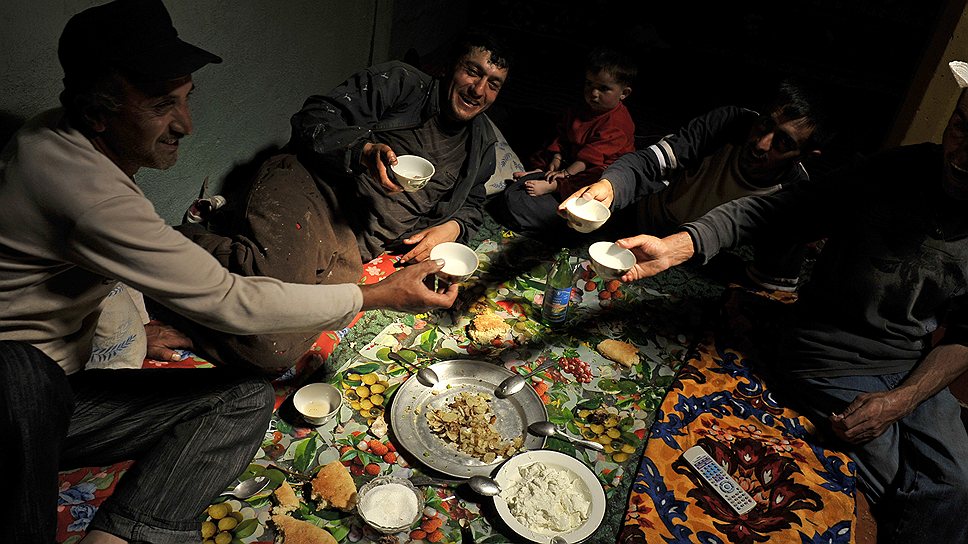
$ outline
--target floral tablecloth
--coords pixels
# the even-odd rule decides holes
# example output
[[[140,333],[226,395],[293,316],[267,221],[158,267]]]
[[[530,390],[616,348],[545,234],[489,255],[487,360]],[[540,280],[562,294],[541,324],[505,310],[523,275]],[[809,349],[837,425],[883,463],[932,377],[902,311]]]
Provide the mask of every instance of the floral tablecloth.
[[[423,466],[389,438],[383,407],[409,373],[387,357],[390,350],[421,361],[424,357],[484,359],[521,373],[548,358],[563,361],[572,373],[553,367],[530,380],[548,409],[550,419],[572,434],[603,442],[607,450],[600,455],[551,438],[546,446],[572,455],[587,463],[600,479],[609,500],[605,520],[590,542],[614,542],[625,516],[626,499],[651,422],[689,348],[700,338],[703,304],[719,291],[688,272],[671,272],[658,279],[624,286],[595,277],[584,262],[577,277],[569,317],[564,326],[552,330],[538,322],[547,266],[553,258],[553,249],[496,231],[476,248],[482,263],[478,273],[463,287],[456,310],[415,316],[390,312],[366,312],[351,329],[321,335],[318,353],[333,352],[312,379],[334,383],[344,391],[346,400],[338,416],[317,429],[304,424],[285,399],[292,385],[280,382],[279,407],[257,458],[240,479],[267,473],[275,482],[267,492],[245,501],[228,500],[238,523],[221,538],[233,543],[271,542],[275,531],[268,519],[272,503],[267,493],[287,478],[294,484],[299,480],[274,467],[296,474],[313,474],[320,466],[337,459],[347,466],[359,486],[378,475],[412,476]],[[475,502],[461,494],[449,500],[452,490],[426,488],[427,507],[421,522],[410,531],[387,537],[368,528],[355,514],[316,509],[306,500],[293,516],[326,528],[341,542],[461,542],[460,519],[468,520],[477,543],[521,541],[497,520],[490,500]],[[63,478],[61,542],[75,542],[97,504],[113,488],[117,472],[74,472]],[[480,311],[494,312],[510,325],[511,333],[487,345],[477,345],[468,338],[466,324]],[[628,369],[601,356],[594,347],[606,337],[628,341],[639,347],[640,364]],[[376,259],[365,272],[376,279],[393,271],[391,259]],[[575,369],[590,370],[590,380],[577,378],[586,374]],[[72,520],[73,507],[86,509]],[[74,502],[80,492],[88,495]]]

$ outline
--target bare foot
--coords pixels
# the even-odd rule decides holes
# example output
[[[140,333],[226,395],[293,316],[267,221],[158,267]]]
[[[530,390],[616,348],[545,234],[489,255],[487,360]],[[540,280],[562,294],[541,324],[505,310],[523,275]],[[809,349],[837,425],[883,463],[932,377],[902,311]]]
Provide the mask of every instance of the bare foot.
[[[77,544],[128,544],[128,541],[114,535],[98,530],[92,530],[86,534],[86,536]]]
[[[557,181],[548,182],[544,180],[530,180],[525,182],[525,186],[528,193],[531,197],[539,196],[553,192],[557,189]]]

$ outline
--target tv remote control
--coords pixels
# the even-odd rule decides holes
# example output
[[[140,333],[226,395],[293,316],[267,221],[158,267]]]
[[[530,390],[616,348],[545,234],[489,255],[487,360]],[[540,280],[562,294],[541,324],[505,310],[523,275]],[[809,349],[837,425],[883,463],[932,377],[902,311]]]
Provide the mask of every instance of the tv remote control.
[[[751,496],[736,483],[728,473],[706,452],[699,446],[693,446],[684,453],[683,457],[703,479],[711,487],[740,515],[746,514],[754,508],[756,503]]]

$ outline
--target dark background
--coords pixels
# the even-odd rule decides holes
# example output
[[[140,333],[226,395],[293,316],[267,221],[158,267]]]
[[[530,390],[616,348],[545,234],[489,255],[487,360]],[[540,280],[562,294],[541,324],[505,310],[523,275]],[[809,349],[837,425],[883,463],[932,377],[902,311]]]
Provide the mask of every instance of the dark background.
[[[623,50],[636,60],[640,73],[627,104],[636,122],[637,146],[643,147],[675,129],[693,117],[720,105],[735,104],[756,108],[768,100],[780,79],[793,76],[821,89],[828,100],[838,128],[838,137],[811,171],[830,169],[853,153],[870,153],[881,148],[896,118],[945,4],[939,0],[828,0],[720,2],[612,2],[597,0],[578,2],[533,1],[521,2],[500,0],[469,9],[465,26],[483,27],[501,37],[516,53],[508,81],[489,113],[522,159],[552,136],[555,121],[566,106],[580,99],[583,78],[582,55],[600,44]]]

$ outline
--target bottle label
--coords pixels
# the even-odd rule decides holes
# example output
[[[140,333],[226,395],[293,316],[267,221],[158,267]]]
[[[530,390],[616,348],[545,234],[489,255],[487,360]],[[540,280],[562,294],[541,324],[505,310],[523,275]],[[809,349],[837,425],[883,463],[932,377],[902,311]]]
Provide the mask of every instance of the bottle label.
[[[547,290],[543,304],[543,317],[549,321],[555,322],[559,322],[565,319],[571,296],[572,288],[550,288]]]

